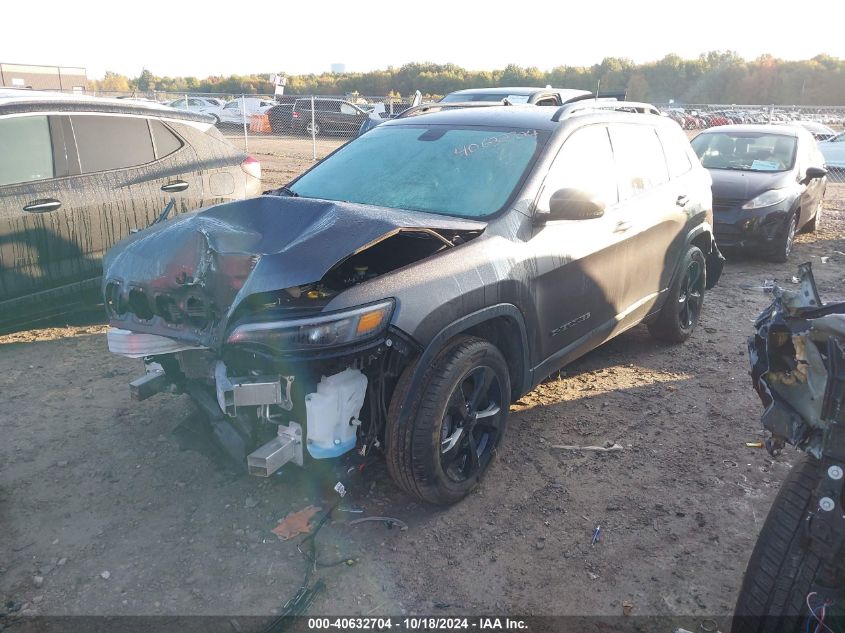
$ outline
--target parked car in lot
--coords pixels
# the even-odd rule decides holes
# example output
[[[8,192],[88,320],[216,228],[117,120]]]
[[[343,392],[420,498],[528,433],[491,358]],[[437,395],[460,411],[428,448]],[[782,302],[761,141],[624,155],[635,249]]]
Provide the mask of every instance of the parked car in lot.
[[[815,230],[821,221],[822,203],[827,181],[823,158],[812,135],[799,125],[727,125],[704,131],[694,138],[691,143],[703,166],[709,170],[713,181],[713,204],[716,238],[721,247],[750,249],[774,261],[785,262],[791,251],[795,236],[802,229]]]
[[[831,173],[831,179],[837,182],[845,182],[845,131],[840,133],[824,141],[818,143],[818,148],[822,154],[827,167]]]
[[[593,93],[585,90],[571,89],[560,89],[522,86],[524,87],[509,87],[479,88],[459,90],[448,94],[441,99],[441,103],[486,101],[484,102],[500,102],[505,99],[512,104],[528,104],[542,106],[554,106],[558,107],[566,103],[588,98],[595,97]],[[624,99],[624,94],[618,96]]]
[[[280,95],[275,97],[275,104],[264,113],[268,116],[269,123],[272,133],[277,134],[281,134],[290,133],[293,106],[297,99],[297,96],[287,95]]]
[[[219,111],[224,104],[221,100],[216,98],[196,97],[185,97],[168,102],[166,105],[173,108],[211,115],[217,124],[220,120]]]
[[[657,339],[680,343],[696,328],[706,289],[717,283],[723,261],[713,241],[710,182],[681,129],[663,116],[614,111],[609,101],[592,110],[587,102],[551,108],[520,106],[467,107],[389,121],[349,142],[288,185],[259,198],[226,204],[155,226],[123,240],[107,255],[103,289],[110,320],[109,347],[113,352],[143,359],[148,372],[132,385],[138,399],[169,388],[187,391],[207,414],[216,436],[254,475],[269,476],[283,464],[383,452],[393,479],[411,495],[443,505],[463,499],[488,468],[505,432],[509,404],[560,367],[642,321]],[[652,105],[619,102],[619,107],[656,112]]]
[[[369,104],[356,104],[343,99],[327,98],[322,97],[313,99],[313,118],[312,114],[312,98],[297,99],[293,105],[291,113],[291,129],[294,133],[312,135],[330,134],[341,136],[356,136],[362,124],[367,118],[373,106]]]
[[[269,99],[256,97],[240,97],[227,102],[223,107],[216,111],[217,124],[222,127],[230,127],[234,125],[243,126],[245,121],[248,126],[249,122],[249,117],[256,114],[264,114],[275,105],[275,102]]]
[[[153,104],[56,94],[0,90],[0,328],[39,320],[84,304],[99,287],[102,253],[134,229],[142,229],[154,222],[171,198],[176,199],[172,215],[217,202],[251,196],[260,192],[260,164],[227,142],[205,116]]]
[[[810,132],[817,141],[824,141],[836,136],[836,132],[826,125],[813,121],[800,120],[792,123],[794,125],[798,125]]]
[[[492,105],[504,103],[508,105],[528,105],[559,107],[562,105],[595,97],[593,93],[584,90],[529,87],[502,87],[498,88],[484,88],[460,90],[448,94],[438,101],[434,102],[420,103],[420,92],[408,109],[389,117],[383,115],[377,116],[373,113],[361,124],[358,134],[363,134],[391,118],[400,118],[433,111],[479,105]],[[601,97],[624,100],[624,93],[613,93]]]

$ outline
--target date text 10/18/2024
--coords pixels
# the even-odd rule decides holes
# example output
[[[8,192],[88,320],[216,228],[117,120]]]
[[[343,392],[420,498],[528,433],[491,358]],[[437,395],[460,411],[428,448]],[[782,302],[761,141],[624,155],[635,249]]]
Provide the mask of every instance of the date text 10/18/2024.
[[[349,617],[345,618],[308,618],[308,630],[370,630],[377,631],[390,630],[394,628],[401,630],[447,631],[452,630],[517,630],[528,631],[528,625],[524,620],[509,618],[487,617],[464,618],[460,617],[453,618],[435,617],[410,617],[392,618],[388,617],[364,618]]]

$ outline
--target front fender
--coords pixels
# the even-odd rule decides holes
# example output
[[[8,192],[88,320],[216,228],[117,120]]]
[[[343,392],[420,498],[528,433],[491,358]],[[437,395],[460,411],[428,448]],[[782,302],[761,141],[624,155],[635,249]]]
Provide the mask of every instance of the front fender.
[[[714,232],[711,226],[708,222],[703,222],[698,224],[688,232],[687,239],[687,245],[697,245],[704,252],[706,268],[706,283],[705,288],[708,290],[712,289],[717,283],[721,276],[725,260],[716,243],[714,236]]]
[[[437,355],[452,338],[485,322],[498,318],[504,318],[514,326],[519,339],[522,357],[520,377],[521,384],[513,386],[515,392],[521,394],[530,388],[532,381],[527,331],[523,313],[513,304],[502,303],[487,307],[460,318],[443,328],[435,335],[412,367],[412,375],[399,405],[399,416],[397,422],[401,424],[408,422],[414,396],[423,385],[423,380],[426,369],[432,364]]]

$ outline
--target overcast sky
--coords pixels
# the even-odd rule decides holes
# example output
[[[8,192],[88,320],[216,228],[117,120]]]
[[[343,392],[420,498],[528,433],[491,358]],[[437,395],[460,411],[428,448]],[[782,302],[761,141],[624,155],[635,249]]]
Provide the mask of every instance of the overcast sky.
[[[810,4],[740,1],[726,3],[690,2],[638,2],[610,0],[564,2],[529,0],[490,2],[429,0],[412,6],[402,2],[246,0],[117,2],[52,0],[11,0],[3,5],[0,62],[81,66],[87,68],[89,78],[100,78],[107,69],[134,77],[145,67],[160,76],[206,76],[284,71],[293,74],[329,71],[331,63],[345,63],[347,71],[367,71],[414,61],[451,62],[473,70],[502,68],[510,63],[547,69],[560,65],[582,66],[597,63],[607,56],[627,57],[637,62],[656,60],[671,52],[690,59],[708,50],[733,50],[749,60],[765,53],[787,59],[808,59],[822,52],[845,59],[845,40],[841,28],[845,22],[845,1],[830,0],[812,9]]]

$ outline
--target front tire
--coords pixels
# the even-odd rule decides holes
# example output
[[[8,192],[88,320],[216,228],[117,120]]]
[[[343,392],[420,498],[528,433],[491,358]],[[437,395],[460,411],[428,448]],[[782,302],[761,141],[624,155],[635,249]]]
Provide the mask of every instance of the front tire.
[[[823,203],[823,199],[824,195],[822,195],[822,199],[820,199],[817,206],[813,217],[807,224],[805,228],[806,232],[816,232],[822,225]]]
[[[769,260],[773,262],[780,263],[787,262],[788,258],[792,251],[794,244],[795,237],[798,231],[799,213],[795,212],[790,217],[782,235],[778,237],[769,254]]]
[[[822,562],[819,556],[808,548],[804,536],[804,523],[813,500],[813,494],[821,476],[819,462],[812,457],[804,456],[793,468],[785,480],[772,505],[751,555],[736,604],[731,633],[797,633],[805,630],[809,611],[805,602]]]
[[[656,319],[648,325],[649,332],[656,339],[672,343],[681,343],[687,340],[697,325],[702,307],[706,283],[706,262],[703,252],[696,246],[690,246],[684,255],[680,270],[668,292],[668,296]]]
[[[389,410],[386,434],[386,453],[388,469],[396,484],[411,495],[433,504],[448,505],[463,499],[476,485],[491,463],[506,428],[511,387],[507,364],[499,350],[487,340],[460,335],[447,344],[426,370],[418,393],[408,394],[411,378],[416,370],[416,363],[407,368],[396,387]],[[409,394],[411,402],[406,420],[400,421],[399,409]]]

